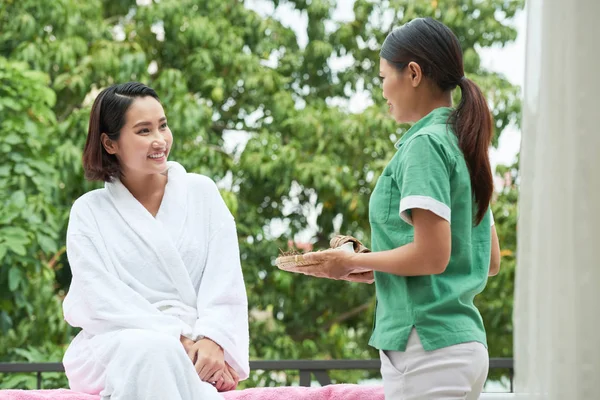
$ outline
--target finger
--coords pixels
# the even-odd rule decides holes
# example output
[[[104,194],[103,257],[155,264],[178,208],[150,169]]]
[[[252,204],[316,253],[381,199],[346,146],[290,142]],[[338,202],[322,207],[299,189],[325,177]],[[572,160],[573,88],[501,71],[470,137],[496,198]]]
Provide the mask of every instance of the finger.
[[[306,276],[318,278],[324,278],[333,279],[332,277],[322,273],[316,272],[310,273],[306,273],[302,272],[301,274],[305,275]]]
[[[209,382],[216,382],[220,380],[222,378],[224,378],[223,370],[224,369],[220,368],[219,369],[212,371],[208,379]]]
[[[307,273],[307,267],[305,266],[299,267],[301,266],[298,266],[294,267],[289,267],[285,269],[286,271],[300,274],[309,275],[311,275]]]
[[[190,350],[185,353],[189,356],[188,357],[192,363],[193,365],[195,362],[193,352]]]
[[[322,262],[324,257],[323,256],[325,252],[308,252],[310,253],[303,254],[302,257],[303,261],[308,262],[317,263]]]
[[[332,249],[322,251],[314,252],[310,252],[303,255],[304,261],[308,261],[316,264],[325,262],[329,260],[334,256],[339,256],[341,250]]]
[[[321,268],[317,266],[304,266],[302,267],[298,267],[297,271],[306,275],[317,276],[317,274],[322,274]]]
[[[228,377],[224,377],[224,383],[222,386],[223,391],[229,391],[233,389],[234,388],[234,384],[233,377],[232,379],[229,375]]]
[[[192,344],[186,346],[184,343],[184,348],[186,352],[186,353],[192,362],[193,363],[195,363],[197,355],[197,348],[195,348],[194,343],[190,343]]]
[[[229,367],[228,370],[230,374],[234,381],[238,382],[239,380],[239,374],[231,367]]]
[[[326,272],[321,268],[314,268],[309,271],[305,271],[305,275],[311,276],[319,278],[338,279],[338,277],[330,275],[330,274]]]
[[[212,366],[214,367],[207,366],[206,370],[203,370],[202,373],[204,374],[204,378],[200,377],[205,381],[210,382],[214,382],[218,381],[221,376],[220,370],[219,372],[216,367]]]
[[[233,379],[234,378],[228,377],[230,378],[225,379],[225,383],[223,385],[223,391],[227,392],[231,390],[235,389],[236,385]]]
[[[224,385],[225,390],[230,390],[229,387],[233,385],[235,378],[236,373],[235,372],[227,362],[224,362],[224,366],[223,371],[222,378],[228,384]]]
[[[219,392],[224,390],[224,384],[225,382],[223,378],[221,377],[216,383],[214,386]]]
[[[206,373],[206,368],[204,365],[197,363],[196,362],[195,367],[196,371],[198,375],[202,381],[207,381],[206,377],[205,379],[207,372]]]
[[[192,363],[196,364],[197,360],[197,349],[193,346],[188,349],[187,350],[187,354],[190,359],[192,362]]]
[[[223,370],[223,372],[217,383],[217,389],[220,391],[226,391],[230,390],[233,385],[233,379],[227,370]]]
[[[235,383],[233,380],[230,380],[228,385],[224,388],[224,391],[230,391],[235,389],[237,385]]]
[[[206,359],[204,357],[198,356],[198,358],[195,364],[195,367],[198,374],[202,381],[208,381],[208,378],[212,376],[212,372],[211,367],[208,363]]]

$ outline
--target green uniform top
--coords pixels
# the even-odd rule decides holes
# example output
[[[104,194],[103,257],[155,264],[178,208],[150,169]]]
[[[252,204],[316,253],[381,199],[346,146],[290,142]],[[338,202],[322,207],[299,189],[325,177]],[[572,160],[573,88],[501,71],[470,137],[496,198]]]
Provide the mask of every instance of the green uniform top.
[[[375,273],[377,303],[374,330],[369,343],[373,347],[384,350],[404,351],[411,331],[414,326],[425,350],[432,350],[470,341],[477,341],[487,346],[485,331],[480,313],[472,301],[485,287],[490,264],[492,215],[489,211],[479,225],[474,225],[475,205],[472,193],[469,172],[456,136],[447,121],[452,108],[437,108],[413,125],[396,144],[397,152],[381,174],[370,199],[369,216],[372,233],[372,251],[391,250],[412,242],[414,235],[410,211],[415,208],[427,209],[450,222],[452,247],[449,264],[443,274],[408,277],[379,272]]]

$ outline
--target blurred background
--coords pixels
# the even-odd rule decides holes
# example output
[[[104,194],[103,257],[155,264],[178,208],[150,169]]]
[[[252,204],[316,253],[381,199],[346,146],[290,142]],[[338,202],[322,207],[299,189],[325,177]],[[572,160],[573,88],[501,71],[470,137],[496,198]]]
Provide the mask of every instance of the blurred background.
[[[393,144],[407,128],[390,119],[380,88],[378,49],[389,30],[416,17],[433,16],[449,26],[457,35],[463,47],[466,75],[478,83],[487,96],[497,125],[491,154],[496,174],[496,191],[492,205],[502,250],[502,268],[476,300],[487,327],[490,357],[512,357],[512,318],[515,262],[518,165],[525,26],[522,0],[337,0],[51,0],[0,0],[0,285],[0,362],[59,362],[69,341],[78,332],[63,321],[61,303],[70,283],[70,270],[65,254],[65,233],[70,207],[78,196],[100,185],[84,181],[81,160],[91,105],[98,92],[109,84],[134,80],[151,85],[160,95],[175,139],[171,158],[190,171],[207,175],[215,180],[236,219],[250,310],[251,359],[377,359],[377,352],[368,346],[375,302],[374,286],[315,279],[279,271],[273,264],[281,249],[326,249],[330,237],[337,233],[354,235],[369,247],[368,200],[378,176],[395,151]],[[291,384],[297,381],[297,372],[267,373],[256,371],[243,387]],[[0,388],[36,388],[36,374],[0,374]],[[335,382],[375,382],[377,371],[334,371],[331,376]],[[44,389],[68,386],[62,373],[44,373]],[[508,371],[496,370],[489,376],[493,387],[506,386]]]

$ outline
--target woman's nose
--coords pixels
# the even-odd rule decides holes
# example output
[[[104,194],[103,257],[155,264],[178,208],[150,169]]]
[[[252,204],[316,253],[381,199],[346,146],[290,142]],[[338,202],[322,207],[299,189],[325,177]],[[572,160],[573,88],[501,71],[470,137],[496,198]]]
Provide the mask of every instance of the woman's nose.
[[[166,139],[165,138],[161,133],[157,133],[154,138],[152,145],[156,148],[162,148],[166,147],[167,143]]]

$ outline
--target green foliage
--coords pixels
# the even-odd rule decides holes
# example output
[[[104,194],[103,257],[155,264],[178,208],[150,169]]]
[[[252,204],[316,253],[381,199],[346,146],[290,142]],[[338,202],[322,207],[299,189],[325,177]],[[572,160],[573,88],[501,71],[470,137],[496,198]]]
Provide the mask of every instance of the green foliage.
[[[498,275],[490,278],[486,289],[476,300],[476,304],[480,310],[490,334],[489,352],[494,357],[512,357],[512,337],[513,333],[512,316],[517,237],[518,162],[511,166],[499,166],[496,171],[505,181],[492,206],[495,220],[495,224],[501,246],[501,269]]]
[[[57,122],[52,108],[56,100],[55,93],[47,87],[49,78],[42,72],[30,70],[26,64],[11,62],[0,56],[0,133],[0,148],[4,157],[0,169],[0,258],[2,262],[0,273],[0,327],[5,335],[15,322],[32,314],[33,310],[31,300],[24,296],[30,285],[30,277],[41,274],[43,268],[63,245],[59,235],[64,218],[56,204],[50,200],[57,190],[57,175],[52,153],[52,132]]]
[[[74,329],[66,326],[62,318],[61,306],[62,302],[62,293],[56,289],[54,270],[47,266],[43,266],[41,272],[34,274],[30,274],[29,283],[21,294],[27,303],[27,312],[23,315],[16,313],[11,314],[15,324],[14,328],[0,336],[0,347],[3,362],[56,362],[62,359],[66,346],[73,334]],[[0,388],[18,388],[35,389],[37,385],[37,378],[35,374],[8,374],[0,377]],[[43,388],[54,388],[67,387],[66,375],[60,373],[43,373]]]
[[[0,341],[0,360],[58,359],[72,333],[61,320],[60,298],[71,280],[64,252],[64,239],[69,207],[78,196],[98,185],[84,181],[80,163],[91,103],[99,90],[114,82],[138,80],[152,85],[162,98],[176,140],[172,156],[190,171],[203,173],[222,183],[222,194],[236,217],[251,312],[251,357],[273,359],[373,358],[378,354],[367,346],[374,305],[374,286],[310,279],[279,271],[272,265],[280,249],[286,249],[290,239],[306,237],[317,248],[326,247],[330,236],[337,232],[354,235],[369,244],[368,198],[379,173],[395,151],[393,144],[407,127],[396,125],[387,114],[378,77],[378,46],[391,28],[418,16],[434,16],[449,25],[458,35],[464,50],[467,75],[479,83],[488,97],[497,123],[496,139],[509,123],[519,123],[519,90],[503,77],[481,68],[478,49],[503,45],[516,37],[516,31],[505,21],[524,5],[522,0],[458,1],[354,1],[354,21],[330,21],[336,3],[328,0],[287,0],[286,5],[307,16],[308,45],[300,47],[296,33],[271,16],[251,11],[241,1],[167,0],[139,6],[136,1],[8,0],[0,8],[0,148],[5,159],[0,165],[0,327],[4,334]],[[504,254],[502,273],[490,280],[487,291],[477,300],[487,324],[491,356],[510,356],[512,349],[512,286],[514,267],[516,192],[513,181],[493,205]],[[295,376],[256,372],[246,386],[290,383]],[[343,107],[355,93],[366,90],[375,102],[357,115]],[[368,372],[334,372],[334,380],[354,382]],[[31,381],[0,378],[0,386],[29,386]],[[348,57],[349,68],[332,70],[331,59]],[[226,136],[241,144],[234,152],[224,146]],[[55,380],[47,385],[65,384]]]

